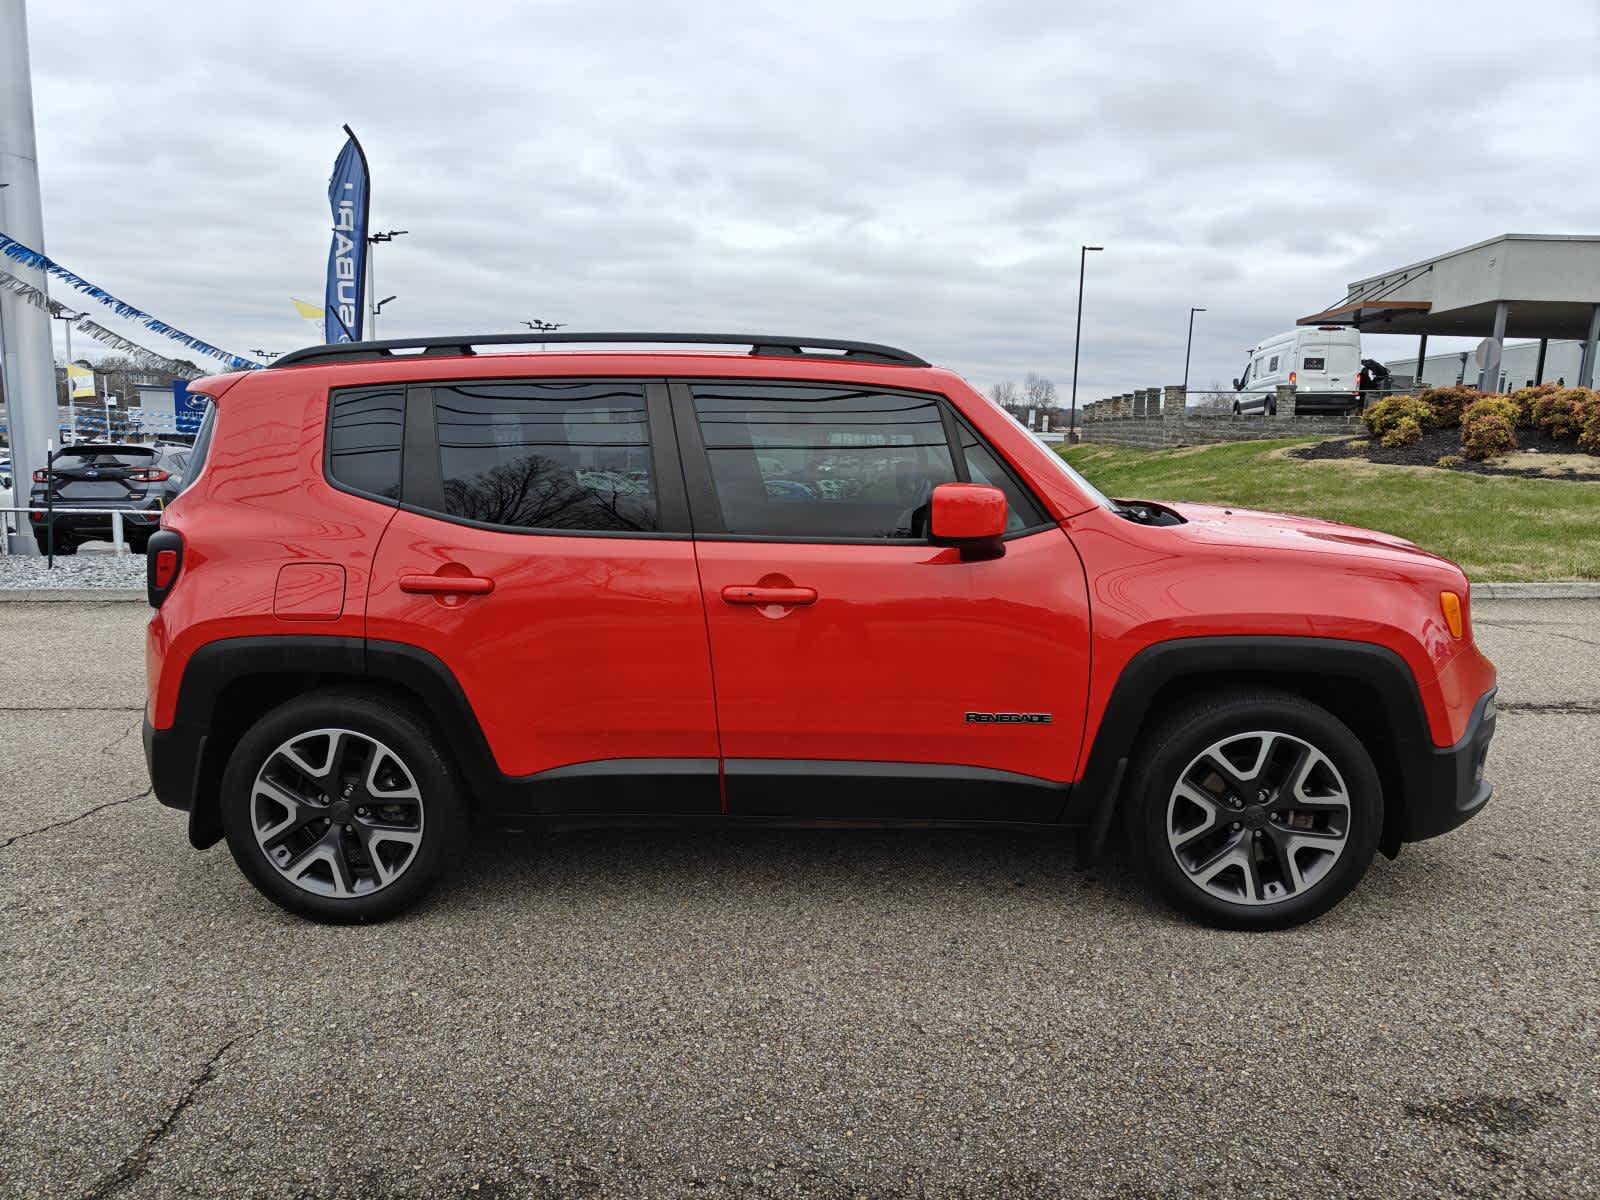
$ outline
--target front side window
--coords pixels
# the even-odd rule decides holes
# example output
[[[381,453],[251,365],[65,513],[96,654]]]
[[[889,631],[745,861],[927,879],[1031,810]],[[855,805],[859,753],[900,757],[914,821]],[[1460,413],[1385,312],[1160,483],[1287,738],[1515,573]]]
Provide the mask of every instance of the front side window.
[[[1027,494],[998,462],[992,452],[980,442],[974,432],[961,425],[962,450],[970,482],[996,487],[1005,494],[1007,503],[1007,532],[1015,532],[1045,523],[1047,519],[1031,496]]]
[[[334,391],[329,432],[329,470],[333,479],[351,491],[393,502],[399,500],[404,411],[404,389],[388,386]],[[197,457],[204,453],[197,447]]]
[[[727,533],[825,539],[902,539],[926,537],[932,489],[956,478],[938,403],[931,398],[869,389],[787,384],[729,383],[694,384],[692,394],[725,527]]]
[[[467,382],[434,386],[433,395],[445,510],[451,516],[498,526],[572,532],[648,532],[660,529],[642,382],[572,381]]]

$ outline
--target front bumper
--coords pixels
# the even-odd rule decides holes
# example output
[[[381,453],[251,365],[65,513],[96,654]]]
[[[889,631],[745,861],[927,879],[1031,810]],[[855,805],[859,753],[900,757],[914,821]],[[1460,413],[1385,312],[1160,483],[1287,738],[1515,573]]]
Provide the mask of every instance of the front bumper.
[[[1497,689],[1490,689],[1477,703],[1462,739],[1454,747],[1432,750],[1422,788],[1412,796],[1407,807],[1405,841],[1419,841],[1451,831],[1479,812],[1492,795],[1492,786],[1485,777],[1484,768],[1497,717],[1496,701]]]
[[[154,728],[147,715],[143,723],[142,738],[147,767],[155,796],[163,805],[183,811],[191,811],[194,807],[198,773],[206,738],[205,734],[188,732],[177,726],[164,730]]]

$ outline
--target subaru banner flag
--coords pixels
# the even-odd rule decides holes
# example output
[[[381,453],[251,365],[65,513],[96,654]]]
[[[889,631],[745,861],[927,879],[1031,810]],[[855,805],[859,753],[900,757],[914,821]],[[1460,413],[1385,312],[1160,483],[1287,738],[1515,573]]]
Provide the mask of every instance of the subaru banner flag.
[[[361,341],[365,298],[365,274],[370,196],[370,181],[366,159],[357,138],[346,124],[348,140],[337,158],[329,185],[329,198],[333,223],[328,265],[325,304],[325,341],[329,343]]]

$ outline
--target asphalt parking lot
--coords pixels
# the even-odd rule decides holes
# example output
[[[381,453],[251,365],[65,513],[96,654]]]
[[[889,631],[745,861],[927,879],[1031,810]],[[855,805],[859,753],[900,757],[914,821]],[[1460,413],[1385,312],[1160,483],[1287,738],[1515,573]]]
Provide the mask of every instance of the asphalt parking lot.
[[[538,838],[484,833],[445,893],[410,917],[380,928],[324,928],[294,920],[256,896],[222,847],[193,852],[181,818],[149,798],[139,742],[144,607],[127,603],[0,606],[0,1196],[1051,1196],[1578,1196],[1600,1191],[1600,601],[1482,601],[1475,607],[1479,639],[1502,670],[1502,717],[1490,768],[1499,788],[1490,809],[1456,833],[1379,862],[1357,893],[1316,925],[1268,937],[1205,931],[1157,909],[1117,862],[1082,871],[1066,841],[1015,834],[801,831],[724,836],[620,832]]]

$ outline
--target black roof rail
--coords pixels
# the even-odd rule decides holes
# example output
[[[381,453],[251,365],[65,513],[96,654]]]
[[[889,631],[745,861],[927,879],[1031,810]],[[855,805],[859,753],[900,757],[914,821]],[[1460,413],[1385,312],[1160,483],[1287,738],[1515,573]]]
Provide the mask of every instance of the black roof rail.
[[[532,331],[525,333],[416,338],[316,345],[282,355],[271,363],[269,370],[288,366],[415,356],[396,352],[414,352],[423,356],[472,356],[478,346],[544,344],[672,344],[749,346],[751,355],[862,361],[918,367],[931,365],[923,359],[899,348],[873,343],[824,338],[668,332],[578,332],[544,333]],[[831,354],[808,354],[807,349],[835,351]]]

